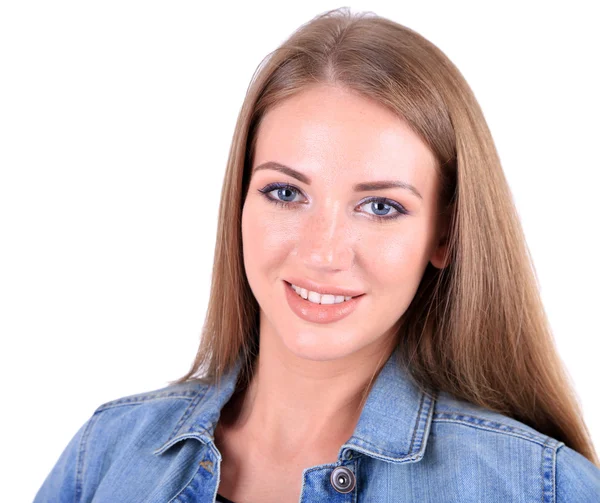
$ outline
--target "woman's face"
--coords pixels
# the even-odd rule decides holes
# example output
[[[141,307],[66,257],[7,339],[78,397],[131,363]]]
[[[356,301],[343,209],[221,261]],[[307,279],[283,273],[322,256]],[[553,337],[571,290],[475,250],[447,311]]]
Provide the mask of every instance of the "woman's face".
[[[443,248],[437,246],[436,236],[438,184],[434,155],[407,124],[381,105],[339,87],[320,85],[308,89],[284,101],[265,115],[259,129],[249,188],[242,215],[242,231],[244,264],[249,283],[260,307],[260,343],[267,337],[299,357],[312,360],[330,360],[389,346],[394,334],[394,325],[410,305],[428,262],[442,268]],[[309,293],[306,300],[293,291],[288,283],[315,289],[320,285],[325,292],[348,289],[361,296],[343,304],[323,305],[318,297]],[[358,186],[378,182],[393,182],[402,185],[380,189]],[[336,297],[324,297],[324,303]]]

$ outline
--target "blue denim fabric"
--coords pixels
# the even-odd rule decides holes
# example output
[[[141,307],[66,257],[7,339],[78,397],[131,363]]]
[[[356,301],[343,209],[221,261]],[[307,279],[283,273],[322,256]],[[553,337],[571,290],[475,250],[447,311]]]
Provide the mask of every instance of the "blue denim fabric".
[[[497,502],[600,503],[600,470],[584,457],[562,443],[510,418],[442,393],[421,393],[392,354],[374,383],[352,437],[340,448],[338,460],[334,463],[305,468],[300,503]],[[240,366],[240,362],[221,382],[221,387],[192,382],[126,397],[101,405],[75,435],[37,493],[34,503],[124,502],[165,503],[215,502],[219,482],[221,456],[213,441],[213,431],[221,410],[233,393]],[[356,485],[350,493],[337,492],[330,480],[331,471],[338,466],[346,466],[355,476]]]

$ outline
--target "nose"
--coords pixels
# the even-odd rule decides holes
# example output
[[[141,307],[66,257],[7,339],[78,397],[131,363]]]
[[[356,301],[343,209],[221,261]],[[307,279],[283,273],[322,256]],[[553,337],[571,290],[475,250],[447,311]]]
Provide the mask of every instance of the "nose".
[[[353,234],[349,220],[349,216],[345,214],[340,204],[335,202],[331,202],[318,209],[307,213],[300,241],[298,246],[302,261],[307,269],[323,272],[329,272],[339,270],[348,270],[352,263],[354,255]]]

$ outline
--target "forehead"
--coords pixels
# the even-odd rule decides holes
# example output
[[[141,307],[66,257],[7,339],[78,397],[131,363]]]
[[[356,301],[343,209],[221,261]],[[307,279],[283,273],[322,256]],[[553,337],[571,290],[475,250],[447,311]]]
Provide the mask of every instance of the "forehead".
[[[404,173],[424,171],[425,176],[435,169],[435,157],[428,147],[406,122],[384,106],[354,92],[336,86],[318,85],[306,89],[282,102],[265,114],[259,128],[253,165],[268,161],[287,162],[314,172],[325,169],[329,172],[342,171],[346,174],[376,175],[391,175]]]

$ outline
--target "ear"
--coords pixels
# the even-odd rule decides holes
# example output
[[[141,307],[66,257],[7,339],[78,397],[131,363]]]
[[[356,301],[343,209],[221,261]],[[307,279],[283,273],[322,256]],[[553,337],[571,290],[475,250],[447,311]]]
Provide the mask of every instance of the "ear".
[[[435,268],[441,269],[445,267],[449,264],[448,247],[448,243],[446,238],[443,238],[435,249],[430,258],[430,261]]]
[[[446,268],[450,263],[449,250],[449,217],[447,212],[441,220],[441,232],[438,233],[439,238],[434,248],[430,258],[431,264],[438,269]]]

